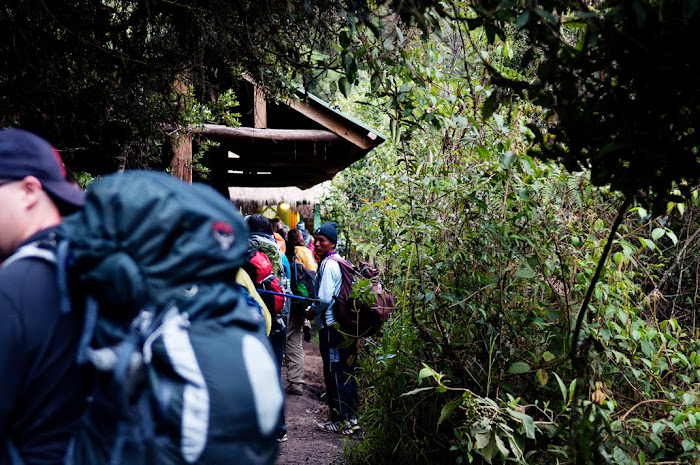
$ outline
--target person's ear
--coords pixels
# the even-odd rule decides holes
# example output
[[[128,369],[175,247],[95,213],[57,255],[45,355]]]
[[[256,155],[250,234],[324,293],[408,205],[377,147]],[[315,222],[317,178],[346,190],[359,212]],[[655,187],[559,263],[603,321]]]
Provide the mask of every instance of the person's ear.
[[[41,182],[37,178],[33,176],[27,176],[21,180],[21,188],[24,195],[24,199],[28,202],[28,206],[32,206],[36,204],[42,196],[47,195],[43,189]]]

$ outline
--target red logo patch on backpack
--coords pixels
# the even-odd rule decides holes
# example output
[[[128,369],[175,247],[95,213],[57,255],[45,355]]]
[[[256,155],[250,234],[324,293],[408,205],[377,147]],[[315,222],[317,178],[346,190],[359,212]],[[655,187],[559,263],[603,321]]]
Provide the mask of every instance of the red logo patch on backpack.
[[[222,250],[226,251],[230,249],[235,240],[235,237],[232,226],[222,221],[215,221],[212,226],[212,234],[214,239],[218,243]]]

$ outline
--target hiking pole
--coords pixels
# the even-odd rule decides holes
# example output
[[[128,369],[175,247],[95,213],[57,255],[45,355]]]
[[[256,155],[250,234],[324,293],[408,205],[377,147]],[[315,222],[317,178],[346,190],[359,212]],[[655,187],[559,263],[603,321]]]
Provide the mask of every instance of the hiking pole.
[[[286,297],[295,299],[304,300],[316,303],[320,303],[323,302],[319,299],[315,299],[301,296],[299,296],[292,294],[281,293],[267,290],[257,289],[256,289],[258,293],[261,293],[274,295]]]

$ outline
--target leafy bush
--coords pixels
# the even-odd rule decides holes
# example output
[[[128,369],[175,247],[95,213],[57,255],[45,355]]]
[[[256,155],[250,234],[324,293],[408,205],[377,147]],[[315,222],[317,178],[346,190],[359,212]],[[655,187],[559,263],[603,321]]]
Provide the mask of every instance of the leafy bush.
[[[700,452],[698,382],[700,362],[697,333],[675,319],[657,320],[654,312],[659,299],[653,289],[674,253],[683,245],[669,228],[650,222],[637,206],[626,214],[601,277],[595,286],[582,331],[585,369],[575,374],[570,357],[572,328],[622,198],[602,188],[594,188],[586,174],[567,174],[557,165],[538,162],[526,155],[528,105],[515,102],[508,111],[483,122],[468,101],[483,101],[489,92],[467,68],[470,60],[445,62],[446,48],[453,45],[448,37],[414,53],[403,52],[404,79],[410,76],[413,83],[395,81],[384,102],[394,122],[390,125],[394,141],[339,176],[325,204],[327,216],[343,224],[351,252],[376,261],[397,300],[398,311],[381,338],[365,341],[360,385],[365,386],[362,423],[366,431],[365,440],[347,455],[350,463],[478,463],[482,462],[642,464],[663,461],[697,462]]]

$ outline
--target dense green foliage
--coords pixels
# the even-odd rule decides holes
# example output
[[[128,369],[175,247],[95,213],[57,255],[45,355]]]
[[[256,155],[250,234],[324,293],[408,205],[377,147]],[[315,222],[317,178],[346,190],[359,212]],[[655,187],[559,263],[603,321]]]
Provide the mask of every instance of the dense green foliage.
[[[352,254],[377,261],[399,302],[399,311],[380,339],[365,341],[361,382],[364,387],[364,441],[347,456],[354,463],[469,463],[515,461],[521,463],[697,463],[700,453],[698,382],[700,378],[700,347],[694,315],[698,290],[687,278],[673,280],[685,296],[675,299],[663,276],[672,267],[689,270],[698,260],[674,266],[678,252],[692,247],[698,222],[673,203],[667,216],[652,221],[639,205],[626,212],[601,277],[593,289],[588,318],[583,321],[586,372],[573,375],[570,355],[573,321],[592,279],[613,219],[625,196],[593,185],[587,172],[570,175],[559,165],[537,161],[528,154],[532,147],[529,125],[538,115],[536,107],[515,100],[486,119],[480,109],[492,93],[480,57],[485,52],[490,62],[507,62],[516,48],[512,41],[489,47],[481,33],[456,26],[451,33],[399,48],[386,42],[377,58],[384,61],[387,78],[374,81],[371,99],[358,94],[362,116],[379,120],[383,108],[392,141],[343,173],[335,182],[336,189],[326,200],[326,216],[343,224]],[[396,31],[393,39],[410,41],[410,32]],[[689,231],[679,240],[675,232]]]
[[[530,155],[562,162],[571,171],[589,168],[594,185],[610,185],[628,197],[649,203],[659,215],[675,185],[687,195],[700,176],[698,150],[700,139],[694,123],[700,116],[700,93],[694,80],[700,71],[697,52],[690,47],[700,39],[700,4],[695,0],[610,0],[596,1],[544,0],[540,1],[492,0],[473,2],[418,1],[396,2],[405,18],[417,17],[424,26],[434,25],[436,16],[446,17],[471,29],[484,31],[488,42],[494,45],[506,40],[515,40],[522,50],[500,63],[485,61],[497,90],[486,103],[485,112],[490,112],[515,92],[546,109],[545,117],[532,125],[535,143],[529,149]]]

